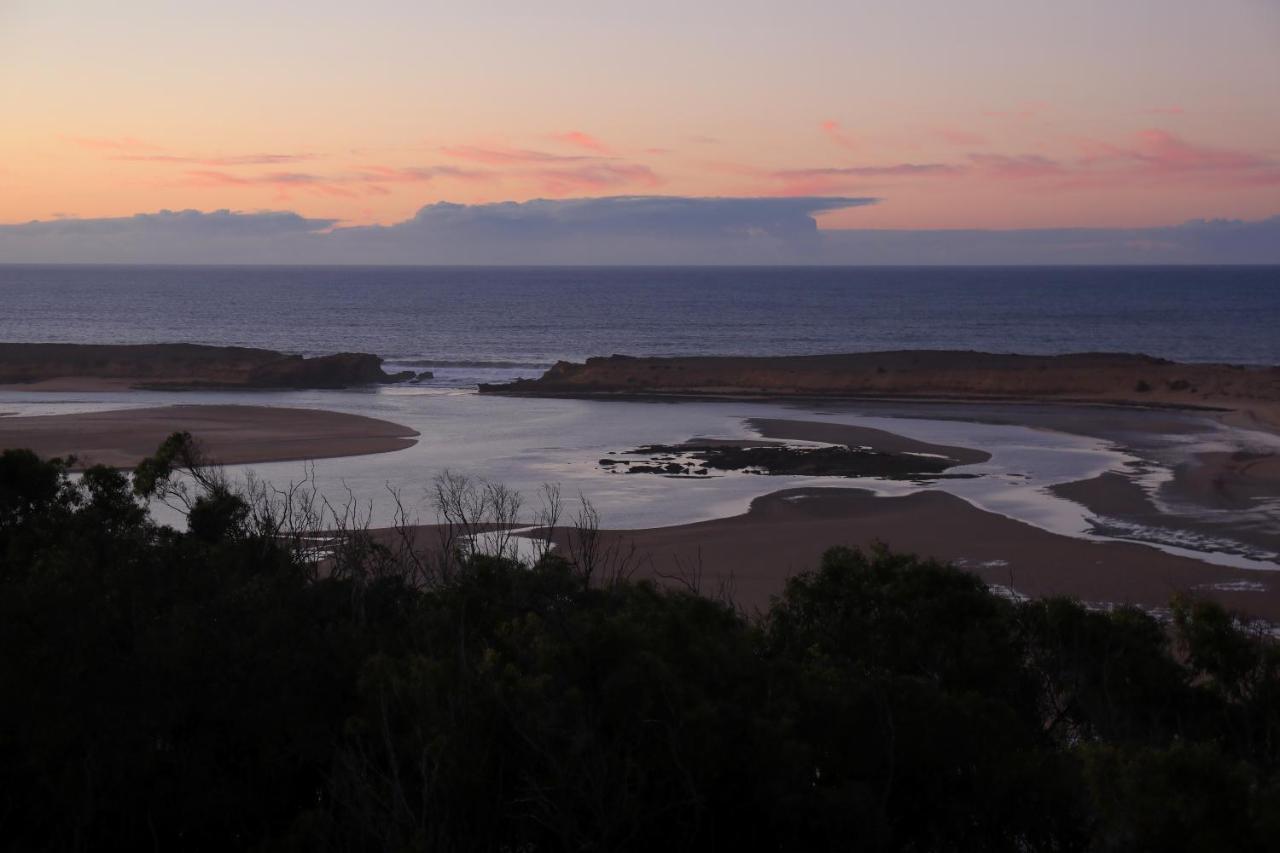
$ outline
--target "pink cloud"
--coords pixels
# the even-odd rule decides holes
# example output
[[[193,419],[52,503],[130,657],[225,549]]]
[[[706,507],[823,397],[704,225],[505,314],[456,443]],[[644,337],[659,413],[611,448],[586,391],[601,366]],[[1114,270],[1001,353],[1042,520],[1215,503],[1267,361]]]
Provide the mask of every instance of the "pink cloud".
[[[139,150],[154,150],[159,147],[131,137],[107,138],[77,137],[68,137],[67,141],[80,147],[96,150],[114,150],[118,151]]]
[[[393,167],[378,165],[360,166],[360,173],[351,179],[356,181],[373,184],[386,183],[413,183],[426,182],[442,178],[450,178],[469,181],[479,181],[491,179],[491,174],[487,172],[450,166],[410,167]]]
[[[1203,184],[1214,187],[1269,186],[1280,184],[1280,162],[1253,152],[1194,144],[1164,130],[1148,129],[1135,134],[1123,145],[1089,140],[1080,143],[1080,157],[1058,159],[1036,153],[1006,153],[972,152],[960,161],[780,169],[770,169],[724,162],[701,164],[703,171],[749,177],[756,182],[765,181],[780,195],[824,194],[866,187],[869,180],[884,179],[900,184],[916,181],[958,178],[974,181],[1025,183],[1039,191],[1060,192],[1117,188],[1126,186]]]
[[[1171,133],[1158,129],[1148,129],[1136,133],[1134,140],[1134,157],[1159,169],[1172,171],[1195,170],[1230,170],[1253,169],[1276,165],[1244,151],[1214,148],[1188,143]]]
[[[252,186],[262,182],[255,178],[233,175],[228,173],[208,170],[193,170],[185,173],[185,177],[190,185],[215,187],[222,186]]]
[[[1039,117],[1050,110],[1050,104],[1046,101],[1040,100],[1024,101],[1014,108],[1007,110],[989,110],[982,113],[985,117],[1022,121],[1026,121]]]
[[[826,120],[820,123],[820,128],[823,134],[832,142],[840,147],[852,150],[858,147],[857,142],[845,132],[839,122],[832,120]]]
[[[612,153],[611,149],[599,139],[582,131],[572,130],[566,132],[552,135],[553,139],[564,144],[605,155]]]
[[[1094,188],[1142,183],[1163,183],[1211,181],[1218,185],[1267,185],[1280,183],[1280,163],[1248,151],[1205,146],[1191,143],[1165,130],[1147,129],[1134,134],[1126,143],[1118,144],[1094,140],[1083,140],[1078,145],[1081,156],[1073,162],[1061,162],[1038,155],[971,154],[969,160],[983,175],[1002,179],[1061,179],[1056,189]]]
[[[327,196],[356,197],[357,189],[366,194],[383,195],[388,193],[387,185],[429,182],[441,178],[465,180],[486,180],[490,173],[450,166],[410,167],[396,167],[377,165],[366,165],[353,172],[326,175],[298,172],[272,172],[248,175],[215,170],[193,170],[185,173],[185,185],[200,187],[274,188],[283,198],[296,189]]]
[[[186,184],[190,186],[217,188],[222,187],[268,187],[276,190],[279,198],[287,198],[292,190],[304,190],[325,196],[356,197],[356,193],[335,183],[332,179],[308,173],[288,172],[276,172],[247,176],[211,170],[195,170],[185,173]]]
[[[934,131],[935,135],[947,143],[958,146],[978,146],[987,144],[987,138],[979,134],[956,128],[940,128]]]
[[[551,195],[566,195],[581,192],[599,191],[627,186],[654,187],[662,183],[657,175],[646,165],[603,162],[574,167],[542,169],[531,172],[529,176],[540,181],[544,191]]]
[[[909,176],[943,176],[954,175],[964,171],[964,167],[950,164],[936,163],[917,164],[913,163],[901,163],[897,164],[855,167],[834,167],[803,169],[779,170],[772,173],[775,177],[789,178],[794,177],[833,176],[856,177]]]
[[[1127,144],[1118,145],[1090,140],[1080,142],[1081,157],[1079,163],[1082,168],[1113,179],[1119,178],[1169,181],[1211,179],[1219,183],[1246,184],[1280,184],[1280,163],[1248,151],[1207,146],[1191,143],[1168,131],[1152,128],[1140,131],[1133,135]]]
[[[114,161],[163,163],[220,167],[267,165],[280,165],[316,159],[317,155],[309,153],[255,153],[231,155],[178,154],[166,151],[162,147],[130,137],[112,138],[96,138],[74,137],[67,140],[71,143],[84,148],[113,153],[107,158]]]
[[[1155,107],[1143,110],[1138,114],[1147,115],[1152,115],[1169,116],[1182,115],[1186,112],[1183,107],[1176,105],[1161,107]]]
[[[984,174],[994,178],[1009,179],[1036,179],[1048,177],[1059,177],[1065,174],[1067,170],[1060,163],[1045,157],[1037,155],[970,154],[969,161]]]
[[[450,146],[439,149],[448,157],[489,165],[568,163],[588,161],[598,158],[581,155],[563,155],[534,150],[497,147],[465,146]]]
[[[201,165],[218,167],[264,165],[279,165],[315,159],[317,155],[309,154],[287,154],[264,153],[258,154],[206,157],[163,154],[138,154],[113,156],[109,159],[118,161],[147,162]]]
[[[782,182],[781,195],[798,195],[842,191],[864,183],[867,178],[898,178],[951,177],[963,174],[966,170],[964,166],[939,163],[901,163],[885,165],[852,167],[831,167],[775,170],[763,173],[763,177]]]

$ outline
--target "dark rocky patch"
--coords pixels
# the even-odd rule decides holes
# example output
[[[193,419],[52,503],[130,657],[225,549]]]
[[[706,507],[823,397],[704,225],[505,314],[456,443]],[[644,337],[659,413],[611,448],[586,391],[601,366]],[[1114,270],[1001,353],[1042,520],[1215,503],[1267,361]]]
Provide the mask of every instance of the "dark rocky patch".
[[[690,444],[686,445],[646,445],[629,452],[645,459],[636,461],[600,459],[600,464],[614,471],[624,470],[628,473],[705,476],[712,470],[780,475],[848,477],[935,478],[957,463],[953,460],[836,446],[817,448],[807,448],[782,445],[739,446]],[[684,457],[687,461],[677,461],[677,457]]]

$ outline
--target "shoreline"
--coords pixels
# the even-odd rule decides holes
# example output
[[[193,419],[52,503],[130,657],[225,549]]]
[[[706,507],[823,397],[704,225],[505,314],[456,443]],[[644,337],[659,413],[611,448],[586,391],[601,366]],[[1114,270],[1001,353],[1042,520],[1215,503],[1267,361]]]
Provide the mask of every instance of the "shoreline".
[[[479,393],[516,398],[593,400],[602,401],[673,403],[686,402],[770,402],[820,405],[838,403],[902,404],[1044,406],[1059,407],[1065,410],[1094,408],[1104,411],[1124,411],[1202,415],[1242,429],[1251,429],[1280,435],[1280,403],[1257,406],[1234,406],[1223,403],[1213,404],[1125,399],[999,395],[926,395],[877,393],[873,394],[847,393],[816,394],[812,392],[794,393],[775,391],[753,393],[712,389],[673,392],[649,391],[568,391],[484,390]]]

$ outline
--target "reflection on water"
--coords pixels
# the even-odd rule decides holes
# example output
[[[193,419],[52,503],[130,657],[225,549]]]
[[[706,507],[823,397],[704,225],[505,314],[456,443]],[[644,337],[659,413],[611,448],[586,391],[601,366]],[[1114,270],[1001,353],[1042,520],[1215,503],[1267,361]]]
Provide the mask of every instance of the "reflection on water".
[[[348,491],[369,506],[374,525],[391,524],[396,506],[388,487],[397,490],[410,512],[424,522],[435,520],[428,493],[433,477],[448,469],[499,482],[532,497],[543,483],[559,483],[566,498],[584,494],[599,509],[605,528],[641,528],[676,524],[742,513],[754,498],[783,488],[837,485],[869,489],[882,496],[902,495],[928,488],[952,493],[983,509],[1066,535],[1103,537],[1081,506],[1045,492],[1048,487],[1143,463],[1109,440],[1020,425],[952,419],[967,407],[949,406],[946,420],[936,415],[937,407],[897,404],[587,400],[493,397],[455,388],[399,386],[361,391],[236,392],[0,393],[0,410],[26,414],[67,413],[148,405],[191,404],[244,404],[320,408],[386,419],[418,430],[422,435],[415,447],[391,453],[314,462],[314,475],[322,493],[345,501]],[[602,469],[596,461],[610,451],[650,444],[673,444],[695,437],[742,438],[755,436],[743,420],[755,417],[776,417],[867,426],[931,443],[984,449],[993,455],[989,462],[950,469],[978,477],[917,482],[864,478],[824,478],[733,473],[707,478],[671,478],[653,474],[616,475]],[[1195,556],[1245,568],[1277,569],[1275,556],[1228,549]],[[280,485],[307,477],[307,463],[285,462],[249,466],[260,477]],[[1151,543],[1170,551],[1184,553],[1189,541]]]

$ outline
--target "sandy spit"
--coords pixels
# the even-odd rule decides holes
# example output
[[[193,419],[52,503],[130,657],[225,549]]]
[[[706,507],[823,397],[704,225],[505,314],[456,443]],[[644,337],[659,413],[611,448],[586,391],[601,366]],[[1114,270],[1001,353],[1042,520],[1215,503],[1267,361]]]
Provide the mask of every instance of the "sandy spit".
[[[379,419],[322,410],[232,405],[178,405],[161,407],[75,414],[3,418],[0,422],[0,448],[30,448],[43,457],[76,455],[78,469],[97,464],[128,468],[152,453],[167,436],[176,431],[189,431],[200,441],[211,459],[228,465],[327,458],[389,452],[413,446],[419,433],[407,427]]]

